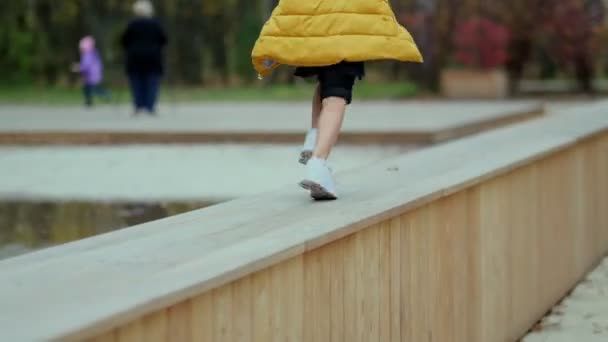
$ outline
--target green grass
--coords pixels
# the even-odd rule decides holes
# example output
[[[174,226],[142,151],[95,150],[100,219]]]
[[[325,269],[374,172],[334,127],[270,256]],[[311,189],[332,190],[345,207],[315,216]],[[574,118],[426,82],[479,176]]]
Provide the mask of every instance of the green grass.
[[[307,100],[311,98],[314,86],[310,84],[300,84],[292,86],[281,85],[264,87],[203,88],[169,87],[163,87],[161,91],[161,101],[176,102],[234,101],[280,101]],[[48,88],[21,86],[0,86],[0,104],[64,105],[82,103],[82,94],[79,87],[56,87]],[[360,100],[387,99],[403,99],[415,96],[417,92],[416,86],[410,83],[383,83],[371,84],[365,81],[356,85],[354,97]],[[110,88],[115,102],[128,103],[130,96],[127,89],[122,88]]]

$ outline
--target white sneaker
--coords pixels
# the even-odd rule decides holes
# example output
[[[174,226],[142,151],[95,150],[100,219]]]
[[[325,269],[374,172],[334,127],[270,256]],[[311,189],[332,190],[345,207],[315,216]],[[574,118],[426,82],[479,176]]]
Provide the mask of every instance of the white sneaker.
[[[299,162],[305,166],[312,157],[313,153],[316,146],[318,131],[317,129],[310,129],[306,136],[304,144],[301,151],[300,156]]]
[[[308,161],[307,168],[307,174],[305,179],[300,184],[301,187],[309,191],[312,198],[316,200],[334,200],[338,199],[335,183],[333,179],[331,171],[327,165],[327,161],[317,158],[312,158]]]

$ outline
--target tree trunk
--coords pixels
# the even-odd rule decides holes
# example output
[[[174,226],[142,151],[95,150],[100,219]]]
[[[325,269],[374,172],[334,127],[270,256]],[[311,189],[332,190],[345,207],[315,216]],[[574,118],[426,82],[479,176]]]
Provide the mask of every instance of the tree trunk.
[[[510,52],[510,58],[506,65],[506,69],[508,73],[509,85],[509,93],[511,96],[516,95],[519,83],[523,75],[525,66],[531,55],[532,49],[532,42],[531,38],[527,36],[511,39],[509,50]]]

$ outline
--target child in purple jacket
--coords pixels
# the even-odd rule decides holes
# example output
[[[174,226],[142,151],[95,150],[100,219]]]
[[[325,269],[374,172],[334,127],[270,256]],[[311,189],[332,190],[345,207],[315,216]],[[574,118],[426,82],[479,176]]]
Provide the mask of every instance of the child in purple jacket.
[[[90,108],[93,104],[93,98],[95,95],[108,100],[109,98],[109,94],[101,85],[103,78],[103,65],[97,49],[95,47],[95,41],[92,37],[88,36],[82,39],[79,44],[80,52],[81,56],[80,63],[74,65],[73,70],[81,74],[83,81],[83,91],[85,98],[85,105]]]

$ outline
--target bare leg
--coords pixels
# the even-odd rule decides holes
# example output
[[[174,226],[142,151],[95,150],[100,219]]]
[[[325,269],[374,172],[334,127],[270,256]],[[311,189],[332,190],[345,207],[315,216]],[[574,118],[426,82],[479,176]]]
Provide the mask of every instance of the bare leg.
[[[317,141],[317,145],[313,154],[314,158],[326,159],[328,158],[334,145],[336,144],[342,125],[346,107],[346,102],[343,98],[335,97],[330,97],[322,100],[322,109],[320,117],[318,121],[319,133]]]
[[[322,103],[320,99],[320,87],[321,86],[317,85],[313,98],[312,102],[311,119],[311,128],[306,135],[304,145],[300,154],[299,163],[306,165],[312,156],[318,139],[318,132],[319,120],[322,108]]]
[[[318,129],[319,125],[319,119],[321,114],[322,108],[322,102],[320,96],[320,85],[317,85],[313,98],[312,105],[312,118],[311,127],[314,129]]]

